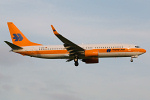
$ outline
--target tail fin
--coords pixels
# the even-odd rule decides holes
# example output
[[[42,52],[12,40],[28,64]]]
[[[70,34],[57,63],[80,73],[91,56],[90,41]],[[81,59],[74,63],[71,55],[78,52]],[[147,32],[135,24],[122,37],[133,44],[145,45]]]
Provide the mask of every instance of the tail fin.
[[[25,46],[31,46],[42,45],[40,44],[34,43],[28,40],[24,35],[13,23],[14,22],[7,22],[11,37],[13,44],[14,44],[18,46],[22,46],[20,47]]]

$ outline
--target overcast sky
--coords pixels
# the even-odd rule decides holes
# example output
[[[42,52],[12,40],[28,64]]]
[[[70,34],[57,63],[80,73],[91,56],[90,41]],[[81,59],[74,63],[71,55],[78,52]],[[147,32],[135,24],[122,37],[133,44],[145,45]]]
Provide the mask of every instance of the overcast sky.
[[[149,63],[150,55],[150,12],[150,0],[23,0],[25,1],[17,0],[0,0],[0,49],[0,100],[150,100],[150,61]],[[98,64],[92,64],[88,65],[80,61],[78,67],[74,67],[74,62],[67,63],[66,60],[57,60],[33,58],[9,52],[12,49],[2,41],[6,40],[11,42],[9,31],[7,26],[7,22],[13,22],[25,35],[31,41],[45,45],[60,45],[63,43],[56,37],[55,37],[51,29],[50,25],[54,25],[58,32],[75,43],[80,44],[118,43],[136,44],[147,50],[147,53],[136,58],[133,63],[130,62],[130,58],[100,58]]]

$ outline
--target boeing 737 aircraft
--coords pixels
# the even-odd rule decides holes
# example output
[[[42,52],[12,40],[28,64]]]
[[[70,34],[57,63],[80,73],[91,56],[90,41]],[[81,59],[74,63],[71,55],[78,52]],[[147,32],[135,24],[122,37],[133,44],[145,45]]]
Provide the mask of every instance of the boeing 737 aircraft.
[[[18,53],[24,56],[28,56],[40,58],[53,59],[66,59],[68,63],[69,62],[73,60],[74,60],[75,67],[79,65],[78,61],[79,59],[87,64],[99,63],[99,58],[108,57],[131,57],[131,62],[133,62],[133,58],[137,58],[140,55],[145,53],[146,51],[147,50],[143,49],[136,45],[126,44],[96,44],[78,45],[76,44],[64,37],[56,31],[56,29],[51,25],[53,32],[63,43],[63,45],[45,45],[34,43],[28,40],[25,36],[12,22],[7,22],[10,33],[12,41],[12,43],[11,43],[7,41],[3,41],[6,43],[11,47],[13,52]]]

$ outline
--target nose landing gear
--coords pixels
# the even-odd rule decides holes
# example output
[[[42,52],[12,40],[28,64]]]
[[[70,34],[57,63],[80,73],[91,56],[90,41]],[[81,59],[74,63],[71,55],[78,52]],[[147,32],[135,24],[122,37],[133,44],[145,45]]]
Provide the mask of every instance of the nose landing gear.
[[[133,58],[138,58],[138,55],[134,55],[136,56],[131,56],[131,60],[129,61],[133,62]]]
[[[133,62],[133,59],[132,56],[130,61]]]

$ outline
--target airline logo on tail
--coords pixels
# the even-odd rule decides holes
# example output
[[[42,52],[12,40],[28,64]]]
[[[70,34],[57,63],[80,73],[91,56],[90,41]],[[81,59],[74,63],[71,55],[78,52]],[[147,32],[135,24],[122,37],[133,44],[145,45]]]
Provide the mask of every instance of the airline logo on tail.
[[[23,38],[20,33],[16,33],[18,34],[13,34],[14,37],[12,38],[16,40],[14,41],[22,41],[23,39]]]

